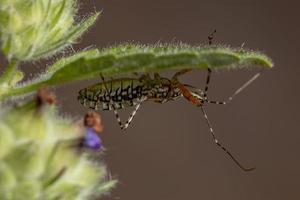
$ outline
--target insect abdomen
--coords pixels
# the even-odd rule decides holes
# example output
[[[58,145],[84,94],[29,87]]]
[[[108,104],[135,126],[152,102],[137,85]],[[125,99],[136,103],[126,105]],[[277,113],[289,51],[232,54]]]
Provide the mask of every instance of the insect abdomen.
[[[115,109],[120,109],[133,106],[138,104],[147,94],[144,86],[136,79],[118,79],[111,81],[97,84],[93,86],[80,90],[78,99],[80,103],[87,107],[98,110],[113,110],[113,105]],[[106,89],[104,84],[106,84],[107,90]]]

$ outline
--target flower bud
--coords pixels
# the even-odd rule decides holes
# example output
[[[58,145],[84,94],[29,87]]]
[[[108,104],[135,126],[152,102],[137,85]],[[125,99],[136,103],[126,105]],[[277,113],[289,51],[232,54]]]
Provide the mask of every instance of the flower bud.
[[[91,196],[100,195],[106,192],[114,185],[115,181],[107,180],[107,175],[106,168],[102,162],[89,159],[91,156],[89,152],[79,152],[78,145],[86,131],[85,127],[79,126],[77,122],[71,119],[59,116],[53,103],[51,94],[47,95],[45,91],[40,93],[35,101],[24,105],[4,110],[2,109],[0,115],[0,200],[6,200],[29,199],[40,199],[47,200],[60,198],[61,199],[75,199],[80,200],[89,199]]]
[[[0,38],[2,50],[9,60],[15,59],[13,60],[23,61],[34,60],[49,56],[73,42],[91,25],[92,25],[98,14],[96,14],[89,19],[76,24],[74,19],[77,11],[77,7],[76,0],[0,0]]]

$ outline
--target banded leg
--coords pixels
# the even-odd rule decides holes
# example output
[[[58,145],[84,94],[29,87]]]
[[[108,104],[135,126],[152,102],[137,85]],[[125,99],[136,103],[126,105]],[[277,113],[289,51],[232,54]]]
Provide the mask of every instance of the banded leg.
[[[206,84],[204,92],[204,98],[206,99],[207,94],[208,90],[208,88],[210,80],[211,72],[212,72],[210,68],[207,68],[208,72],[206,80]],[[191,71],[193,69],[184,69],[182,70],[181,70],[176,73],[175,74],[172,79],[175,80],[177,80],[178,77],[186,73]],[[211,45],[213,41],[213,37],[216,32],[216,30],[215,30],[208,36],[209,44],[210,45]]]
[[[210,68],[206,69],[208,70],[208,72],[206,80],[206,85],[204,91],[204,99],[206,99],[208,90],[209,82],[210,82],[211,72],[212,72]],[[216,30],[214,30],[208,37],[208,44],[211,45],[212,45],[213,41],[214,35],[216,32]]]
[[[242,165],[239,162],[228,150],[227,148],[226,148],[220,143],[219,142],[215,136],[214,132],[209,120],[208,119],[207,115],[203,107],[203,102],[198,99],[194,97],[193,96],[189,90],[183,85],[179,85],[180,88],[184,97],[193,104],[201,108],[203,114],[205,118],[207,124],[210,130],[210,132],[213,138],[216,145],[218,146],[231,157],[231,158],[242,170],[246,171],[250,171],[254,169],[256,168],[246,168]]]
[[[206,85],[204,91],[204,97],[203,95],[204,99],[207,99],[208,87],[210,82],[211,72],[212,72],[210,68],[206,69],[208,70],[208,72],[206,80]]]
[[[206,98],[205,97],[205,102],[215,104],[220,104],[224,105],[232,101],[235,96],[241,92],[255,80],[260,76],[260,73],[255,74],[251,79],[250,79],[234,92],[233,95],[230,96],[227,101],[213,101],[209,100]]]
[[[244,167],[231,153],[231,152],[218,141],[215,135],[212,127],[210,122],[204,109],[203,106],[200,106],[205,119],[208,126],[210,130],[210,132],[216,145],[221,148],[224,152],[228,154],[233,161],[244,171],[250,171],[255,169],[255,167],[249,168]]]
[[[117,111],[118,110],[113,109],[115,115],[119,125],[122,130],[124,130],[128,128],[134,117],[141,106],[141,105],[143,101],[138,104],[136,106],[132,113],[131,113],[129,117],[124,124],[123,124],[119,115]]]
[[[122,130],[123,130],[127,129],[130,124],[132,121],[137,112],[140,107],[142,102],[146,100],[146,98],[144,99],[138,104],[136,106],[132,113],[131,113],[129,117],[125,123],[126,124],[123,124],[117,110],[114,105],[114,103],[110,95],[110,93],[108,89],[106,83],[105,85],[105,80],[102,74],[100,74],[102,80],[107,94],[108,94],[109,99],[110,103],[110,107],[111,106],[115,116],[121,129]]]

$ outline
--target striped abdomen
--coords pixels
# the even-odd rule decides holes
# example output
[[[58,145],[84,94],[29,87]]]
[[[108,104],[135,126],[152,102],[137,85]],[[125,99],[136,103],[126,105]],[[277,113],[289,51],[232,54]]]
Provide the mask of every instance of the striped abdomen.
[[[107,82],[97,84],[86,88],[79,91],[78,99],[82,105],[93,109],[100,110],[98,109],[105,110],[112,110],[112,102],[115,109],[120,109],[136,105],[144,99],[148,94],[148,89],[137,79],[125,78],[127,79],[118,79]],[[107,89],[108,90],[104,89],[106,84]],[[111,102],[110,100],[111,97]]]

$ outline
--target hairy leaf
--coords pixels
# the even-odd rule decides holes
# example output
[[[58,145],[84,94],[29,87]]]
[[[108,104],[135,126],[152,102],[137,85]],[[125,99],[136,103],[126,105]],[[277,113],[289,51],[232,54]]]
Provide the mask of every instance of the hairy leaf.
[[[92,49],[81,52],[67,58],[63,58],[52,65],[48,69],[40,78],[32,82],[16,88],[10,91],[8,96],[11,96],[31,92],[43,86],[57,85],[74,81],[95,78],[99,77],[100,73],[104,76],[112,76],[123,75],[138,72],[144,73],[151,72],[160,72],[169,70],[194,69],[220,69],[241,68],[259,66],[269,68],[273,66],[272,62],[268,57],[261,53],[238,48],[238,49],[220,46],[212,46],[194,47],[183,44],[171,45],[160,44],[151,46],[131,44],[124,44],[102,50]]]
[[[159,72],[169,70],[177,70],[189,68],[192,69],[206,69],[208,68],[215,69],[237,68],[255,66],[271,67],[274,65],[269,58],[262,54],[256,52],[248,51],[241,49],[233,49],[225,47],[221,47],[217,46],[213,47],[193,47],[186,45],[167,45],[147,46],[126,44],[103,50],[103,51],[96,53],[96,50],[91,50],[76,59],[72,57],[65,59],[66,65],[62,65],[54,70],[48,70],[52,73],[49,78],[49,82],[53,84],[98,77],[100,72],[105,76],[111,76],[136,72]],[[71,58],[73,62],[69,62]]]

